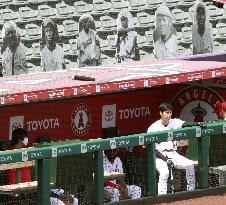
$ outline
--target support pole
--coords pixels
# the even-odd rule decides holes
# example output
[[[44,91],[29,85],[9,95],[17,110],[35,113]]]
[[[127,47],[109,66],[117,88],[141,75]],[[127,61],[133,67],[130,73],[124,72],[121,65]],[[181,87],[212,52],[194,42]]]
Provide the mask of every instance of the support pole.
[[[209,160],[209,136],[203,136],[198,138],[198,156],[199,172],[198,183],[198,187],[201,189],[207,188],[209,187],[208,182],[208,178]]]
[[[38,163],[38,182],[37,197],[38,205],[50,205],[50,159],[39,159],[37,165]]]
[[[94,174],[94,194],[95,204],[97,204],[99,205],[104,203],[104,178],[103,161],[103,151],[96,151],[98,152],[94,152],[95,167]]]
[[[152,143],[148,145],[147,150],[148,154],[147,152],[147,173],[148,191],[148,195],[153,196],[157,195],[156,194],[156,166],[155,159],[156,161],[155,145],[156,144]]]

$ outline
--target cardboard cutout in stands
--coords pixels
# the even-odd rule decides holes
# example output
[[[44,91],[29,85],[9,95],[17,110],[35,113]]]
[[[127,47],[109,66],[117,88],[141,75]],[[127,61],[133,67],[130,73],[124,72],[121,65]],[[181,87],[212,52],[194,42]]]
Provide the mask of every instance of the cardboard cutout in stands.
[[[171,57],[176,57],[177,55],[177,38],[176,34],[175,29],[173,26],[173,17],[169,9],[165,4],[161,4],[157,9],[155,13],[156,22],[155,29],[153,34],[154,44],[154,49],[155,57],[158,59],[165,59]]]
[[[93,18],[90,14],[83,14],[79,19],[79,36],[77,40],[78,58],[79,67],[90,66],[96,66],[101,64],[100,42],[99,37],[95,30],[95,24]]]
[[[119,63],[123,61],[128,62],[140,59],[138,47],[137,49],[137,34],[135,30],[132,14],[127,9],[123,9],[118,15],[117,22],[117,35],[116,40],[117,38],[116,47],[116,54],[117,62],[119,62]]]
[[[60,70],[65,69],[64,51],[62,47],[60,45],[60,40],[58,32],[57,26],[53,20],[48,18],[43,21],[42,28],[42,41],[40,46],[41,48],[41,66],[43,71]]]
[[[26,52],[24,44],[20,41],[20,36],[18,28],[16,24],[12,21],[7,21],[4,25],[2,29],[2,35],[3,43],[1,48],[2,60],[2,70],[1,75],[4,76],[14,75],[23,74],[28,72],[27,68],[26,55],[25,51]]]
[[[193,55],[197,54],[212,53],[213,51],[213,37],[212,26],[210,22],[209,21],[209,15],[207,7],[205,3],[198,0],[194,7],[193,19],[192,34],[192,35]]]

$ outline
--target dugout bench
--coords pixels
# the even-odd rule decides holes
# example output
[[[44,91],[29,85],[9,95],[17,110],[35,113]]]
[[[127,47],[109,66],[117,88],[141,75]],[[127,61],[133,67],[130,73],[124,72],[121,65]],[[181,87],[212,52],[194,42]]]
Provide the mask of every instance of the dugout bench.
[[[0,205],[10,205],[15,204],[32,205],[36,205],[37,203],[37,185],[38,187],[37,178],[37,162],[34,160],[30,161],[20,162],[5,164],[1,164],[0,167]],[[30,167],[31,171],[31,175],[34,180],[30,182],[21,183],[20,180],[20,169],[26,167]],[[55,185],[56,181],[56,165],[57,161],[53,158],[50,162],[50,169],[51,167],[50,176],[50,186],[52,187]],[[8,185],[7,182],[7,170],[9,170],[10,169],[16,169],[16,184],[12,184]],[[6,150],[6,149],[8,142],[2,142],[1,144],[0,142],[1,150],[7,151]],[[8,150],[11,151],[13,150]]]

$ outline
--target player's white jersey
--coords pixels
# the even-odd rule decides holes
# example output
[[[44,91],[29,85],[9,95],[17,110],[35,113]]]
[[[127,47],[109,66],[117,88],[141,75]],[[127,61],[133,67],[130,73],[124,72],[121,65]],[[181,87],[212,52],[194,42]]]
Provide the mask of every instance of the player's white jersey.
[[[116,157],[113,163],[113,164],[108,160],[107,156],[104,156],[103,161],[104,172],[106,173],[117,172],[123,173],[122,162],[120,158],[118,157]],[[111,181],[111,182],[116,184],[116,180],[115,180]]]
[[[180,128],[185,121],[179,120],[181,119],[174,118],[169,120],[169,124],[166,126],[164,126],[161,122],[161,120],[159,120],[155,122],[149,127],[147,132],[154,132],[167,130]],[[160,150],[158,151],[171,150],[176,150],[177,148],[177,143],[173,141],[170,141],[166,142],[156,143],[156,149]]]
[[[103,161],[104,171],[112,173],[110,172],[118,172],[123,173],[122,162],[119,157],[116,157],[112,165],[111,161],[110,163],[107,157],[105,155]]]

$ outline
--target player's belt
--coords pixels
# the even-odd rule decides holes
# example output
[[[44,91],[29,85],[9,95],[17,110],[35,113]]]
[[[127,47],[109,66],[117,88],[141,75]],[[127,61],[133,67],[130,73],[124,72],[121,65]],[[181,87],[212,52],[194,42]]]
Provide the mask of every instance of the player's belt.
[[[171,152],[175,150],[172,149],[167,149],[163,150],[163,152]]]

